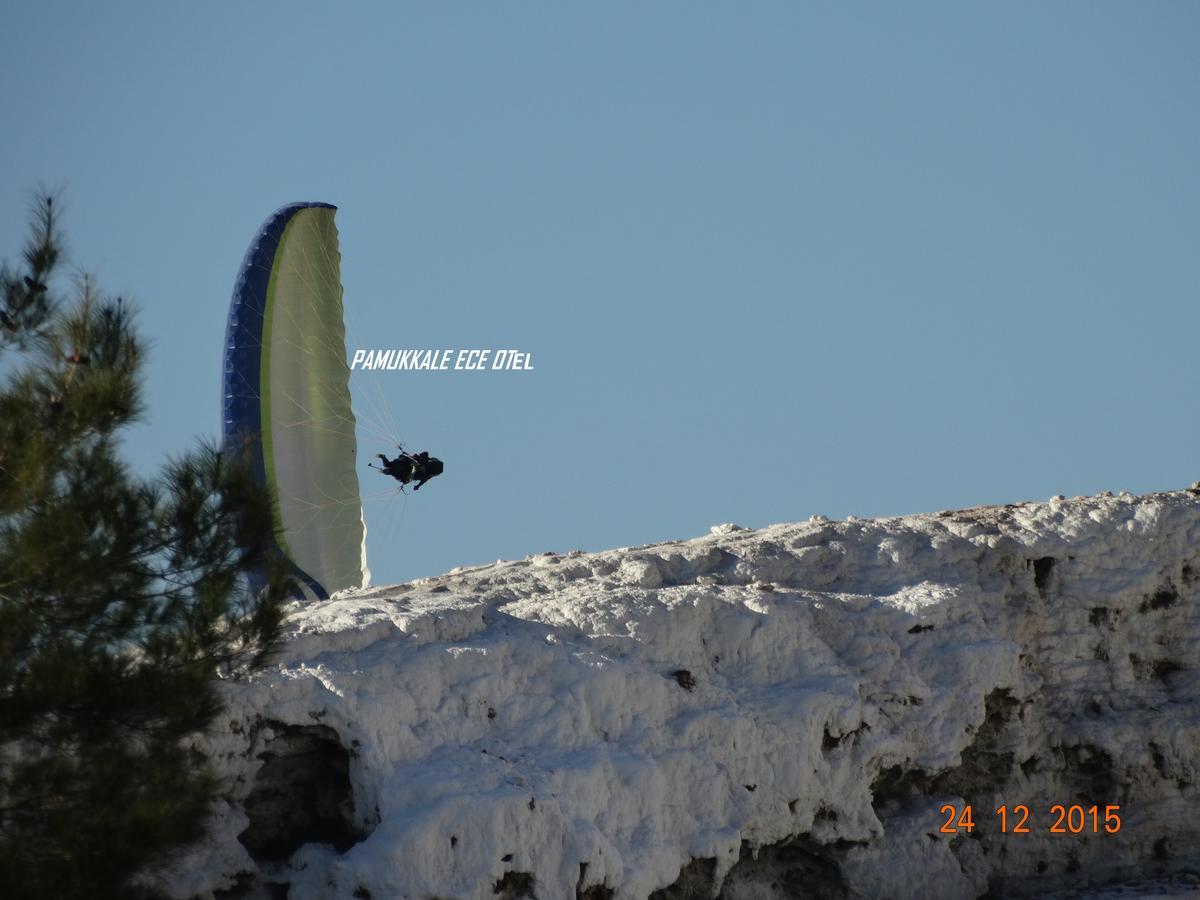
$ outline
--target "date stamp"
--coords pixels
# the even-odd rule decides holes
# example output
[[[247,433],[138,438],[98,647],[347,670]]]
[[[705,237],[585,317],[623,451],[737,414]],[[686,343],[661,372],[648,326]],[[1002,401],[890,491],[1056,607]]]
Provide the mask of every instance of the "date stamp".
[[[1042,816],[1035,816],[1027,804],[1005,804],[992,811],[999,824],[1000,832],[1006,834],[1028,834],[1036,831],[1053,834],[1115,834],[1121,830],[1120,809],[1119,805],[1087,806],[1079,804],[1052,804]],[[939,831],[943,834],[972,833],[977,826],[971,805],[945,804],[939,808],[939,813],[946,817]]]

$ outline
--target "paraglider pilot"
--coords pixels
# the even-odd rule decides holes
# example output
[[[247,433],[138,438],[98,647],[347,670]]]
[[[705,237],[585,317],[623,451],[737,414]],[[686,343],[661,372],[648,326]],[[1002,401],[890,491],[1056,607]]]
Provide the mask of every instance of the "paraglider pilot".
[[[415,454],[409,454],[400,449],[400,454],[391,461],[383,454],[376,454],[383,464],[380,471],[394,478],[403,486],[415,480],[414,491],[427,481],[443,472],[444,468],[442,461],[435,457],[431,457],[427,451],[422,451]]]

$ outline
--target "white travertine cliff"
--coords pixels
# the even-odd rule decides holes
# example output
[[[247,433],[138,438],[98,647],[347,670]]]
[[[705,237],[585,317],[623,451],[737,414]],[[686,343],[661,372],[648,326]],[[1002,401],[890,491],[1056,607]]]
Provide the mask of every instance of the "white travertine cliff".
[[[1200,883],[1200,490],[1143,496],[1109,495],[884,519],[804,522],[752,530],[720,525],[698,539],[596,553],[550,553],[338,597],[291,611],[286,642],[277,663],[249,681],[228,683],[228,717],[197,745],[215,759],[228,791],[211,836],[169,878],[179,897],[269,897],[308,898],[728,898],[913,898],[1112,894],[1121,878],[1160,878],[1157,896],[1183,896]],[[975,828],[946,834],[942,826],[968,804]],[[1029,807],[1028,833],[1013,833],[1021,805]]]

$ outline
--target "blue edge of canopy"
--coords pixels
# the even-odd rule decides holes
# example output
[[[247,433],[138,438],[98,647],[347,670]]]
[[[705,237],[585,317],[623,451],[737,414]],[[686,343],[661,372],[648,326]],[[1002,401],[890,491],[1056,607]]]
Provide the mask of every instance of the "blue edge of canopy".
[[[261,436],[260,380],[265,306],[269,281],[276,252],[287,224],[298,211],[309,208],[337,209],[332,204],[316,202],[286,204],[268,217],[247,250],[234,287],[227,324],[222,397],[225,453],[233,455],[248,449],[255,478],[260,485],[266,486],[266,473]],[[321,599],[328,599],[328,592],[317,581],[288,558],[272,537],[273,551],[287,561],[291,573]],[[266,572],[261,570],[251,575],[251,587],[257,590],[266,585]]]

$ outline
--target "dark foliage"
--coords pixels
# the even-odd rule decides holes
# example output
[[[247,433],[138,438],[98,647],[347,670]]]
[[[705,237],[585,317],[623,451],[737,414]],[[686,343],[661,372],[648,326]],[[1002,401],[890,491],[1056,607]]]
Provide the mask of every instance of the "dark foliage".
[[[55,197],[37,199],[22,267],[0,269],[0,369],[7,377],[0,391],[0,883],[4,897],[151,897],[155,891],[137,879],[201,836],[216,785],[205,761],[184,739],[208,727],[220,709],[218,682],[260,665],[279,632],[280,606],[291,585],[283,571],[273,571],[263,592],[250,591],[245,575],[263,561],[271,523],[268,498],[254,483],[247,467],[207,444],[172,462],[150,482],[132,473],[117,455],[120,431],[142,413],[141,366],[145,354],[129,303],[103,297],[90,279],[78,280],[67,303],[53,289],[62,255]]]

